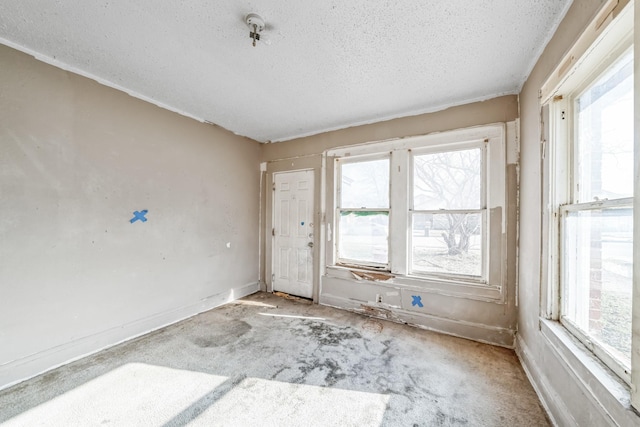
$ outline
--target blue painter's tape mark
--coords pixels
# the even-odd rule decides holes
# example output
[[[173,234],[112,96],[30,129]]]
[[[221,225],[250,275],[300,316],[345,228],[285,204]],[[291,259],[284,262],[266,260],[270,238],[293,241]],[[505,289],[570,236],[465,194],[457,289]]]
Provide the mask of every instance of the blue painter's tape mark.
[[[135,216],[131,219],[130,218],[130,223],[134,223],[135,221],[140,220],[141,222],[145,222],[147,221],[147,217],[146,219],[145,216],[148,212],[146,209],[141,211],[136,211],[132,214]]]
[[[421,308],[424,307],[422,302],[421,300],[421,296],[417,296],[413,295],[412,298],[412,306],[417,306]]]
[[[304,226],[304,222],[301,222],[301,226]]]

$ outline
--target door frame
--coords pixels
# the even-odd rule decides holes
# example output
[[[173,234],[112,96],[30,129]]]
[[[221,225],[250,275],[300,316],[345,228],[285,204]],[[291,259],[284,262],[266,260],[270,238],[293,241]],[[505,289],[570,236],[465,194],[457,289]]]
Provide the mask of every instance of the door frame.
[[[300,158],[271,161],[266,163],[265,182],[263,194],[265,198],[263,221],[264,226],[263,230],[264,242],[263,248],[264,252],[264,271],[262,278],[264,284],[263,289],[268,292],[273,292],[274,253],[275,241],[272,231],[274,227],[274,196],[275,174],[280,173],[307,171],[313,171],[313,181],[314,185],[313,198],[313,221],[315,225],[313,229],[313,235],[314,246],[312,252],[313,259],[312,264],[312,298],[314,303],[318,303],[320,288],[320,255],[324,247],[321,230],[325,227],[322,219],[320,202],[322,155],[314,155]]]
[[[315,212],[316,212],[315,199],[315,178],[313,169],[301,169],[297,170],[276,172],[272,173],[272,197],[275,202],[277,191],[276,182],[279,177],[283,178],[288,175],[290,180],[291,174],[299,174],[304,173],[306,177],[310,177],[312,187],[311,192],[307,193],[310,197],[311,209],[311,220],[304,219],[310,222],[310,230],[313,235],[311,239],[312,244],[310,249],[311,258],[309,263],[311,268],[309,280],[311,287],[310,298],[313,299],[314,293],[315,276],[313,269],[315,259],[314,255],[316,231]],[[274,273],[276,270],[276,263],[281,260],[277,255],[279,251],[276,245],[278,230],[275,230],[277,203],[273,203],[271,215],[272,219],[272,228],[275,232],[272,231],[272,261],[271,263],[272,267],[271,286],[273,292],[277,291],[274,289],[276,278]],[[296,224],[289,222],[288,226],[292,230],[288,239],[295,239],[296,237],[297,221],[292,221]],[[293,294],[306,298],[307,296]],[[278,291],[283,292],[281,287]],[[291,273],[290,269],[287,273]],[[304,287],[308,290],[308,286]]]

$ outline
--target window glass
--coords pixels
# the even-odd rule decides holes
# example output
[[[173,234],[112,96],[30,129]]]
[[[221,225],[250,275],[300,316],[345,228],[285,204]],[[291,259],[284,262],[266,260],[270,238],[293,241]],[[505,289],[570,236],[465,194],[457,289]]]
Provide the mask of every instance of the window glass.
[[[341,167],[341,180],[340,207],[357,209],[362,208],[389,208],[389,159],[380,159],[378,160],[357,162],[351,163],[343,163]]]
[[[617,61],[608,71],[597,80],[581,95],[576,99],[578,168],[577,175],[577,202],[588,202],[596,200],[633,197],[633,147],[634,141],[633,110],[633,51],[631,50]]]
[[[633,21],[631,12],[622,15],[610,32],[604,32],[576,64],[576,69],[568,73],[566,79],[555,88],[553,98],[549,100],[551,142],[549,146],[551,174],[549,178],[550,225],[549,244],[549,279],[554,288],[547,307],[556,318],[606,365],[631,385],[631,357],[636,350],[632,346],[633,232],[634,159],[634,65],[632,38]]]
[[[365,263],[388,264],[388,236],[389,216],[388,212],[360,211],[341,211],[339,221],[339,232],[338,249],[340,258],[365,262]]]
[[[398,277],[410,277],[415,280],[422,276],[450,280],[452,285],[460,282],[487,285],[488,266],[499,264],[499,258],[490,260],[488,255],[502,252],[501,241],[494,245],[488,238],[487,188],[494,188],[493,199],[496,205],[503,205],[505,196],[502,170],[505,166],[505,128],[502,124],[457,131],[455,139],[438,135],[413,138],[409,141],[385,142],[374,144],[352,151],[346,148],[333,151],[336,182],[335,190],[334,233],[327,236],[332,243],[331,264],[388,270]],[[502,277],[495,276],[495,287],[490,291],[501,292]],[[487,171],[487,156],[495,160],[493,171]]]
[[[466,150],[433,153],[414,156],[413,204],[414,210],[465,209],[481,209],[481,181],[482,155],[480,147]]]
[[[483,224],[482,213],[414,213],[412,224],[412,271],[427,273],[445,273],[476,276],[482,276],[482,232]]]
[[[624,364],[630,367],[631,345],[633,242],[633,212],[631,207],[594,210],[585,210],[567,213],[564,222],[565,229],[563,262],[564,266],[564,303],[563,314],[591,337],[597,341]]]

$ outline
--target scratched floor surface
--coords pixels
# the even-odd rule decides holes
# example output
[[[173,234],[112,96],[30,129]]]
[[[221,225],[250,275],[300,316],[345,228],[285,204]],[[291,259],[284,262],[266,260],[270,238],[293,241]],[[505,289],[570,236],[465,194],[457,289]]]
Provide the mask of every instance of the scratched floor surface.
[[[512,351],[370,318],[335,309],[288,300],[269,294],[259,293],[49,372],[0,393],[0,423],[9,426],[53,425],[58,426],[90,425],[115,426],[403,426],[549,426],[540,403]]]

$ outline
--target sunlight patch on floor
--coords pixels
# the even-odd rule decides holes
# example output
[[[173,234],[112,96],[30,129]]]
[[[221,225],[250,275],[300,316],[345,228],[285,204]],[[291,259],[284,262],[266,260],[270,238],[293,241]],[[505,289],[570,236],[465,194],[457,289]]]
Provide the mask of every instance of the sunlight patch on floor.
[[[300,384],[296,384],[256,378],[246,378],[190,423],[189,426],[208,425],[224,426],[255,425],[300,426],[346,426],[350,425],[367,426],[377,426],[381,425],[389,399],[388,395]]]
[[[259,315],[266,316],[276,317],[289,318],[301,319],[312,320],[318,320],[323,321],[327,319],[319,317],[314,317],[295,315],[278,314],[268,313],[258,313]]]
[[[274,305],[261,302],[257,301],[245,300],[238,300],[231,302],[231,304],[238,305],[255,306],[269,308],[277,308],[277,305]]]
[[[196,425],[211,426],[263,425],[268,424],[282,426],[294,425],[319,426],[378,425],[382,422],[389,398],[387,395],[283,382],[257,378],[229,377],[138,363],[126,364],[27,411],[7,421],[4,425],[12,427],[40,425],[55,426],[88,425],[129,426],[137,425],[172,426]]]
[[[223,383],[228,377],[137,363],[124,365],[25,412],[7,421],[5,426],[32,426],[36,425],[59,426],[84,425],[161,425],[169,421],[182,410]]]

